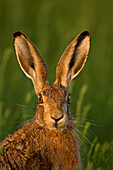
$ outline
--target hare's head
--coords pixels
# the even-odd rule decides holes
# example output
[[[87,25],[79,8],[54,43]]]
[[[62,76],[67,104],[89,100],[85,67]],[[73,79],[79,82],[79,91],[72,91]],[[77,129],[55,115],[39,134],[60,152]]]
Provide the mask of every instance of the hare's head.
[[[48,84],[47,77],[47,72],[46,65],[38,50],[34,44],[22,33],[18,31],[18,32],[14,33],[14,44],[18,60],[21,67],[25,74],[31,79],[32,79],[36,93],[38,97],[38,101],[39,101],[37,108],[36,120],[40,126],[45,126],[50,129],[61,129],[67,127],[72,118],[69,111],[69,101],[70,97],[68,91],[69,86],[72,79],[79,74],[85,63],[89,51],[90,43],[90,33],[86,31],[80,34],[70,43],[61,57],[58,63],[56,70],[56,80],[54,84],[52,86]]]

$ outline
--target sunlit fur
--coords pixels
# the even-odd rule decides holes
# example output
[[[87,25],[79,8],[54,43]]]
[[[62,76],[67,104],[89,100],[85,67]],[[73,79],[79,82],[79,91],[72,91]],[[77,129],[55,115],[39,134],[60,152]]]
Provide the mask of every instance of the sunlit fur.
[[[4,147],[3,148],[3,152],[0,156],[0,169],[5,166],[8,170],[12,169],[19,170],[17,169],[36,170],[49,170],[58,167],[62,170],[74,170],[77,165],[80,169],[82,168],[81,163],[79,149],[78,136],[75,132],[76,126],[75,128],[74,119],[69,110],[68,91],[69,85],[71,81],[80,71],[83,67],[85,63],[88,54],[90,43],[90,33],[86,31],[77,36],[66,49],[64,53],[61,57],[57,66],[56,73],[56,80],[54,84],[50,86],[47,80],[47,70],[46,65],[39,52],[35,45],[21,32],[16,32],[14,35],[14,44],[18,60],[20,65],[22,69],[29,78],[31,78],[37,95],[39,99],[36,112],[35,120],[31,122],[27,122],[24,126],[12,134],[7,136],[0,144],[0,148]]]

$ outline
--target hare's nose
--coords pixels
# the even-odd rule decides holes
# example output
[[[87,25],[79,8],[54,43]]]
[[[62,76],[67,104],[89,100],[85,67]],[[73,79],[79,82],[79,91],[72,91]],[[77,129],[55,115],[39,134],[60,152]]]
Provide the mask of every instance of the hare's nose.
[[[57,122],[64,117],[63,113],[62,112],[58,110],[57,112],[57,110],[53,112],[51,116],[52,119],[56,121],[54,122]]]

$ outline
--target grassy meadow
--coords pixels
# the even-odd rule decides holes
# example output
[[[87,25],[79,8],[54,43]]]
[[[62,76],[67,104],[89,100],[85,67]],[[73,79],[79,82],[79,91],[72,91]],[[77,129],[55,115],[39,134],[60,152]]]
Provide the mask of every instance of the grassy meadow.
[[[109,0],[108,1],[104,0],[85,0],[87,1],[79,0],[69,0],[71,1],[63,0],[36,0],[32,1],[28,0],[0,0],[0,141],[4,139],[8,134],[13,132],[24,124],[28,120],[34,119],[36,107],[38,102],[31,80],[27,78],[21,70],[17,61],[13,45],[13,33],[18,30],[23,32],[35,43],[44,59],[47,64],[48,72],[48,79],[51,85],[55,80],[55,73],[57,62],[68,44],[81,32],[87,30],[91,33],[91,46],[87,61],[85,66],[79,75],[72,82],[70,87],[71,101],[70,109],[75,118],[75,122],[77,125],[77,129],[76,133],[78,134],[81,147],[81,153],[83,169],[88,170],[113,170],[113,2]]]

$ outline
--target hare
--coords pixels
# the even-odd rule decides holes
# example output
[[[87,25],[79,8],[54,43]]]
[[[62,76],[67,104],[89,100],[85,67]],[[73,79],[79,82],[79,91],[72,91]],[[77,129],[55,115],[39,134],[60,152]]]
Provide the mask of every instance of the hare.
[[[56,79],[53,85],[49,85],[47,78],[47,72],[46,65],[38,50],[34,44],[22,33],[23,32],[18,31],[14,33],[14,44],[18,61],[23,72],[32,80],[36,94],[38,97],[38,103],[36,111],[35,120],[31,122],[27,122],[23,127],[19,129],[12,134],[8,135],[0,144],[0,148],[4,147],[2,153],[0,156],[0,169],[5,166],[8,170],[12,169],[35,170],[46,170],[55,169],[55,167],[59,167],[62,170],[73,170],[77,167],[82,168],[81,163],[79,149],[79,142],[77,141],[77,137],[75,133],[75,128],[74,119],[69,110],[69,104],[70,96],[68,90],[71,80],[76,76],[77,76],[83,67],[86,61],[90,46],[90,34],[87,30],[78,35],[68,46],[61,57],[58,63],[56,70]]]

